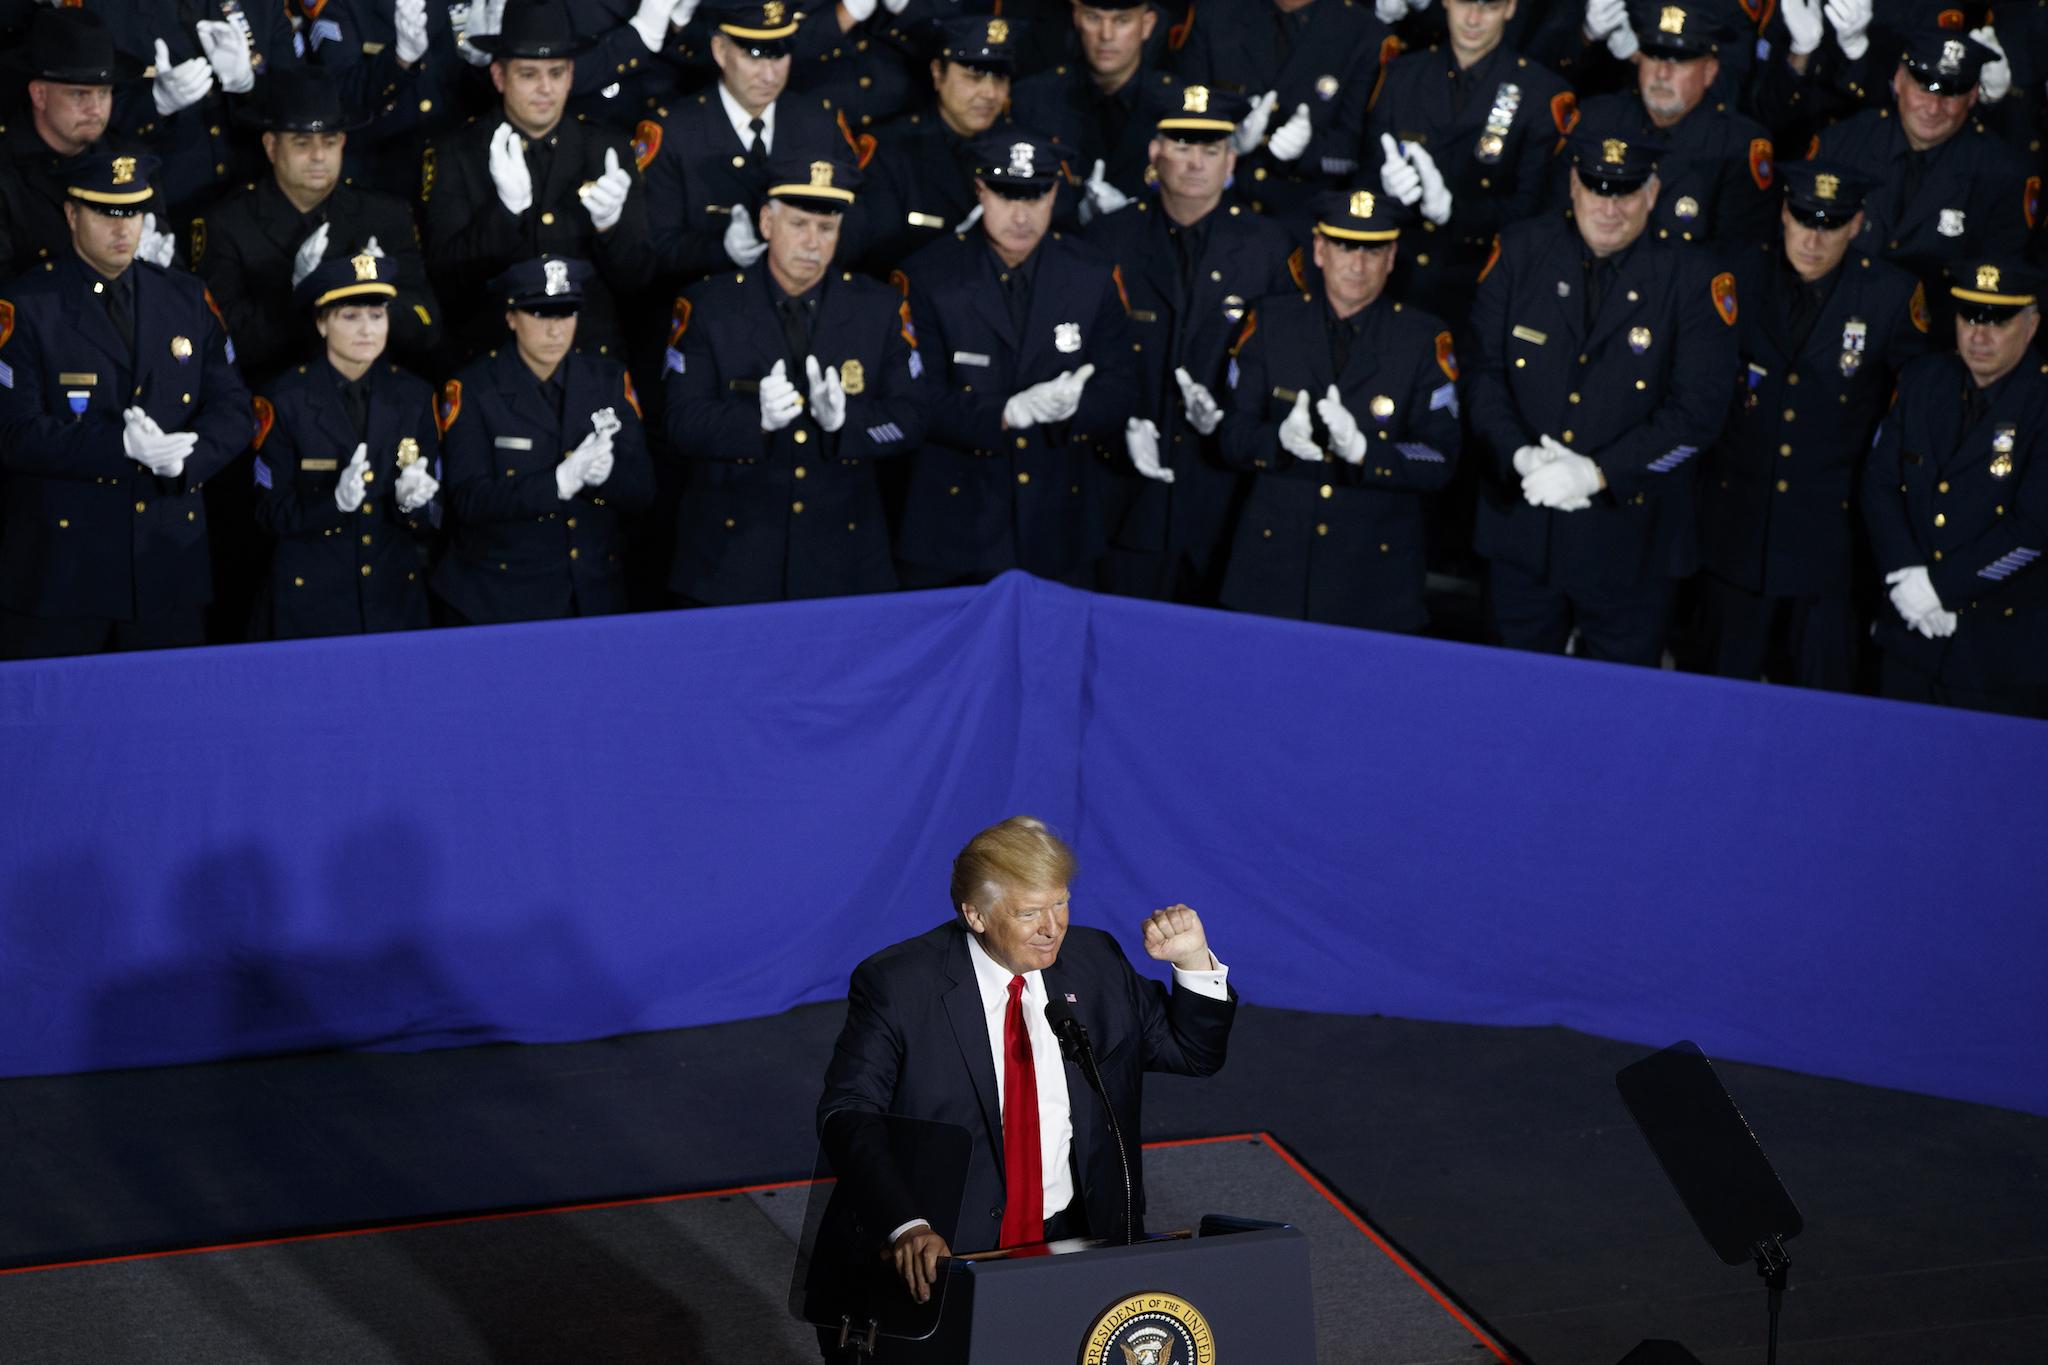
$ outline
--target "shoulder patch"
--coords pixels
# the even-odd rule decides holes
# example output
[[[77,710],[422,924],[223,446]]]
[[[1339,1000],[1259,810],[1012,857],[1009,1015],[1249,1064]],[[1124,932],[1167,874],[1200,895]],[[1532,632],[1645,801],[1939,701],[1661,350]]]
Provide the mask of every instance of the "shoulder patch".
[[[1753,24],[1760,28],[1767,18],[1770,0],[1739,0],[1740,8]]]
[[[1287,268],[1291,279],[1296,288],[1306,293],[1307,289],[1304,248],[1297,246],[1290,253],[1287,259]]]
[[[910,286],[906,273],[902,269],[891,270],[887,281],[896,288],[903,297],[908,298]]]
[[[436,420],[440,433],[445,436],[459,418],[462,388],[460,381],[451,379],[444,384],[437,407]]]
[[[624,372],[623,377],[623,396],[625,400],[632,408],[637,418],[644,417],[637,396],[631,377],[630,372]]]
[[[1112,279],[1122,308],[1126,315],[1130,315],[1131,307],[1125,282],[1122,273],[1120,264],[1113,266],[1112,273]]]
[[[2038,226],[2039,217],[2042,177],[2038,175],[2027,177],[2024,184],[2022,202],[2023,214],[2027,227],[2031,230]]]
[[[1966,16],[1960,8],[1946,8],[1937,15],[1937,25],[1946,30],[1959,31],[1965,28],[1967,24]]]
[[[1748,162],[1753,181],[1761,192],[1770,190],[1774,178],[1772,142],[1767,138],[1755,138],[1749,143]]]
[[[1916,330],[1924,334],[1930,331],[1931,324],[1926,297],[1924,283],[1916,283],[1909,301],[1908,312],[1909,321]]]
[[[637,168],[643,174],[659,152],[662,144],[663,131],[661,125],[653,120],[641,120],[636,124],[631,145]]]
[[[1436,359],[1439,367],[1449,380],[1456,381],[1459,375],[1452,334],[1447,329],[1436,334],[1435,343]]]
[[[11,301],[0,300],[0,349],[4,349],[14,330],[15,310]]]
[[[672,312],[672,322],[669,345],[674,348],[679,344],[688,327],[692,311],[692,302],[686,297],[677,297]]]
[[[1191,3],[1188,7],[1186,15],[1177,23],[1170,27],[1167,40],[1169,50],[1177,52],[1183,49],[1190,36],[1196,20],[1196,6]]]
[[[1568,89],[1553,96],[1549,106],[1554,125],[1561,137],[1569,135],[1579,121],[1580,113],[1575,93]]]
[[[1735,325],[1738,313],[1735,276],[1731,273],[1723,271],[1712,278],[1710,290],[1713,305],[1725,324],[1731,326]]]
[[[1494,237],[1488,257],[1478,276],[1478,281],[1483,282],[1487,276],[1499,261],[1501,254],[1501,241],[1497,232]]]
[[[1804,159],[1811,160],[1819,155],[1821,148],[1821,137],[1819,133],[1815,133],[1810,139]]]
[[[226,331],[225,321],[217,302],[208,287],[203,286],[203,293],[204,301],[224,332]]]
[[[841,135],[854,155],[857,167],[862,170],[866,169],[876,150],[877,141],[873,134],[854,132],[845,112],[842,108],[837,115],[837,126]]]
[[[254,426],[252,444],[254,449],[261,450],[274,425],[275,411],[271,400],[261,396],[253,396],[252,405]]]
[[[898,305],[899,333],[908,346],[915,352],[918,345],[910,303],[907,297],[901,300]]]
[[[196,269],[200,264],[204,256],[206,245],[206,222],[204,217],[194,217],[190,222],[188,234],[189,244],[189,267]]]
[[[1378,60],[1379,64],[1383,69],[1404,51],[1405,45],[1397,35],[1389,34],[1380,44]]]
[[[1256,332],[1258,323],[1258,310],[1254,308],[1247,312],[1245,320],[1238,335],[1230,347],[1230,356],[1235,357]]]

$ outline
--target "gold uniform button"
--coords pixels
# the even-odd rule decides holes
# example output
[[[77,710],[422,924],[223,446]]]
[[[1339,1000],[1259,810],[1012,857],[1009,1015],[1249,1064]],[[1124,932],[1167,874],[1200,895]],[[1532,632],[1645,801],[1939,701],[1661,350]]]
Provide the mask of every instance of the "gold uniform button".
[[[368,565],[364,565],[360,567],[360,576],[367,577],[372,575],[372,566]]]
[[[1943,558],[1943,552],[1939,550],[1935,550],[1932,556],[1934,560],[1939,561]]]
[[[361,544],[368,546],[374,542],[369,534],[365,534],[360,537]]]
[[[804,509],[804,504],[800,499],[792,503],[791,508],[792,512],[798,514],[802,513]]]
[[[1330,499],[1333,495],[1333,487],[1328,484],[1324,484],[1319,487],[1319,496],[1324,499]]]
[[[134,505],[134,510],[138,513],[143,513],[146,509],[146,503],[142,501],[137,501]]]
[[[1268,170],[1264,167],[1259,167],[1254,169],[1254,179],[1258,181],[1264,181],[1268,176]]]
[[[740,155],[736,155],[731,158],[731,163],[734,169],[740,169],[745,167],[746,163],[746,158]]]
[[[1326,536],[1328,532],[1328,528],[1326,523],[1317,523],[1316,528],[1316,532],[1318,536]]]
[[[70,523],[68,518],[60,518],[58,524],[61,529],[68,529]]]
[[[1271,538],[1272,534],[1272,530],[1269,528],[1264,528],[1261,533],[1263,538]]]
[[[196,511],[188,511],[187,516],[188,522],[196,521]]]
[[[1776,490],[1781,493],[1788,491],[1788,481],[1781,479],[1776,482]]]
[[[550,226],[555,222],[554,216],[551,211],[544,211],[540,218],[541,225]]]
[[[803,466],[796,466],[793,471],[793,476],[797,479],[803,479],[807,477],[807,469]]]
[[[303,587],[305,584],[303,577],[295,577],[293,581],[295,587]]]
[[[1581,396],[1576,392],[1568,393],[1568,402],[1575,405],[1581,402]]]
[[[1379,549],[1381,553],[1390,553],[1390,545],[1384,542],[1379,545]]]
[[[1950,484],[1945,480],[1938,482],[1937,488],[1938,492],[1945,494],[1949,491]]]
[[[1796,386],[1800,381],[1800,377],[1797,372],[1787,374],[1787,383]]]
[[[1522,358],[1517,358],[1514,363],[1516,368],[1526,368],[1526,360]]]
[[[1028,444],[1027,438],[1020,436],[1015,439],[1016,448],[1021,449],[1027,448]]]
[[[1019,485],[1028,485],[1031,480],[1029,472],[1019,472],[1017,475],[1017,481]]]
[[[364,484],[374,483],[376,475],[374,470],[366,469],[362,476]]]
[[[794,432],[794,439],[796,443],[801,444],[807,443],[808,439],[808,430],[800,428]]]
[[[955,485],[953,486],[949,486],[948,492],[949,496],[956,496],[959,494],[960,490],[959,486]]]
[[[726,529],[733,529],[736,525],[736,521],[732,518],[726,518],[724,524]]]
[[[1575,439],[1574,432],[1570,430],[1567,430],[1562,433],[1562,441],[1568,445]]]
[[[571,515],[566,521],[566,526],[570,529],[575,529],[578,524],[577,519]]]
[[[1790,422],[1796,418],[1796,410],[1787,407],[1783,412],[1783,421]]]
[[[430,99],[421,99],[418,106],[420,112],[424,113],[431,112],[434,102]]]
[[[1944,527],[1946,523],[1945,514],[1937,513],[1933,520],[1934,524],[1937,528]]]
[[[568,556],[572,561],[580,558],[580,549],[573,547],[568,551]]]
[[[1789,457],[1792,453],[1792,447],[1788,443],[1780,445],[1778,453],[1783,457]]]

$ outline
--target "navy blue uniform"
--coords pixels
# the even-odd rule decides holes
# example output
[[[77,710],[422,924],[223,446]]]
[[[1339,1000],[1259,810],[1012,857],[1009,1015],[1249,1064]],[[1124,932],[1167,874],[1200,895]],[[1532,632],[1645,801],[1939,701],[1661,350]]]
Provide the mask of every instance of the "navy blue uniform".
[[[1670,128],[1655,127],[1637,92],[1624,92],[1589,100],[1582,111],[1589,125],[1666,146],[1657,163],[1659,190],[1647,233],[1662,241],[1718,247],[1726,265],[1752,244],[1775,238],[1779,198],[1775,185],[1773,145],[1766,130],[1756,122],[1717,103],[1703,103]],[[1568,207],[1568,165],[1560,161],[1556,203]]]
[[[1099,447],[1121,448],[1125,419],[1138,409],[1132,340],[1111,263],[1087,244],[1050,232],[1024,267],[1032,278],[1023,327],[1013,325],[1000,277],[1008,273],[977,230],[964,238],[949,235],[913,256],[904,268],[922,356],[932,386],[926,444],[914,457],[897,551],[911,581],[933,583],[986,579],[1013,567],[1051,578],[1082,579],[1103,550],[1105,534],[1097,468]],[[1006,401],[1019,391],[1090,363],[1096,367],[1071,420],[1010,431],[1001,417]]]
[[[1150,163],[1148,149],[1160,110],[1180,107],[1180,82],[1170,73],[1141,64],[1121,88],[1104,101],[1086,65],[1062,65],[1019,81],[1014,88],[1010,115],[1017,124],[1045,136],[1062,147],[1075,174],[1086,177],[1098,159],[1105,161],[1104,180],[1131,195],[1142,193]]]
[[[71,232],[63,212],[72,159],[57,154],[40,136],[26,111],[0,132],[0,283],[51,260],[73,254]],[[172,223],[160,192],[150,205],[162,230],[171,231]],[[131,145],[113,146],[104,137],[88,150],[96,152],[121,151],[139,154],[143,150]]]
[[[401,459],[422,461],[437,479],[441,471],[431,385],[386,361],[373,364],[360,381],[367,396],[365,429],[358,433],[342,390],[342,377],[325,358],[287,370],[256,403],[255,519],[274,542],[267,575],[259,588],[255,637],[280,639],[420,628],[430,624],[426,566],[439,510],[431,503],[408,513],[400,511],[395,491]],[[334,492],[358,442],[366,445],[371,477],[363,503],[353,514],[340,510]]]
[[[15,281],[0,313],[0,465],[7,472],[0,513],[0,608],[28,617],[131,621],[203,606],[213,596],[202,485],[249,447],[251,399],[232,361],[232,346],[198,279],[184,272],[133,263],[135,346],[131,352],[108,317],[97,273],[70,254]],[[178,478],[160,478],[125,454],[123,410],[140,405],[166,432],[189,431],[200,437]]]
[[[896,268],[918,249],[934,241],[963,221],[976,205],[971,139],[958,136],[935,111],[909,115],[883,126],[873,134],[875,146],[859,201],[848,214],[842,233],[841,259],[857,261],[877,273]]]
[[[1618,257],[1590,329],[1584,320],[1583,242],[1571,223],[1551,218],[1518,225],[1501,234],[1499,257],[1479,284],[1467,344],[1469,425],[1483,482],[1474,547],[1513,583],[1568,597],[1601,616],[1619,595],[1632,622],[1612,635],[1581,612],[1582,654],[1654,664],[1662,643],[1662,607],[1639,599],[1691,573],[1697,564],[1692,490],[1695,456],[1719,438],[1738,366],[1734,327],[1739,312],[1732,276],[1715,275],[1702,254],[1641,237]],[[1608,482],[1589,508],[1569,512],[1527,505],[1512,460],[1518,447],[1537,444],[1547,434],[1596,462]],[[1567,616],[1499,621],[1506,642],[1517,647],[1562,650],[1572,623]]]
[[[760,428],[759,382],[779,359],[792,383],[808,395],[803,354],[791,353],[775,309],[780,292],[765,269],[714,276],[694,287],[678,305],[665,378],[667,432],[672,448],[694,466],[683,500],[670,588],[696,601],[721,604],[885,591],[896,586],[887,524],[873,460],[917,450],[925,434],[921,371],[908,304],[897,291],[863,276],[829,274],[819,288],[807,354],[840,369],[847,394],[845,421],[837,432],[825,432],[807,408],[790,425],[770,434]]]
[[[1322,298],[1288,293],[1263,300],[1242,331],[1225,400],[1228,412],[1218,432],[1223,459],[1253,473],[1250,494],[1238,521],[1222,588],[1222,606],[1277,616],[1395,631],[1417,631],[1425,625],[1423,495],[1442,488],[1452,477],[1461,442],[1452,338],[1441,319],[1383,298],[1353,316],[1359,330],[1341,375],[1335,370]],[[1312,408],[1333,382],[1368,441],[1362,464],[1354,466],[1328,453],[1322,462],[1303,461],[1280,447],[1279,426],[1304,391]]]
[[[1978,396],[1984,408],[1974,415],[1967,406],[1975,383],[1958,356],[1928,355],[1907,366],[1900,377],[1896,404],[1880,428],[1863,485],[1862,505],[1878,573],[1924,564],[1944,608],[1959,617],[1954,635],[1930,640],[1909,627],[1888,603],[1879,616],[1875,638],[1887,657],[1887,693],[2039,714],[2048,690],[2048,541],[2048,365],[2029,352],[2015,371]]]
[[[433,591],[470,622],[512,621],[614,613],[628,605],[623,570],[625,516],[652,500],[653,477],[631,382],[615,360],[578,351],[565,356],[553,378],[564,390],[558,414],[510,341],[471,364],[444,386],[440,406],[444,475],[442,484],[452,545],[433,574]],[[609,407],[623,424],[614,437],[615,465],[609,480],[560,500],[554,470],[593,429],[592,414]]]
[[[1149,197],[1097,222],[1087,239],[1116,262],[1127,297],[1138,375],[1133,411],[1157,423],[1162,464],[1176,473],[1172,485],[1141,477],[1117,454],[1114,493],[1109,500],[1113,576],[1105,584],[1115,590],[1181,600],[1213,601],[1220,584],[1227,539],[1244,491],[1245,475],[1220,462],[1214,433],[1205,438],[1189,424],[1174,372],[1181,367],[1223,402],[1230,347],[1254,300],[1290,288],[1287,260],[1292,240],[1278,225],[1235,204],[1221,205],[1194,227],[1199,246],[1182,265],[1181,232],[1156,200]]]

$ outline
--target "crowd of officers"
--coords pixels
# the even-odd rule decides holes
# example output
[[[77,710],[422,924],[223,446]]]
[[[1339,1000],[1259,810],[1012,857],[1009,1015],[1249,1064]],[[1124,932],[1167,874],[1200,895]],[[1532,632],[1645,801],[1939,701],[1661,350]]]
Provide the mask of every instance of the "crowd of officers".
[[[0,604],[0,659],[972,584],[1011,568],[1118,593],[1405,633],[1444,628],[1445,585],[1478,584],[1484,637],[1512,647],[2048,716],[2048,378],[2035,338],[2048,242],[2039,202],[2048,116],[2048,2],[1955,6],[1928,0],[311,0],[0,1]]]

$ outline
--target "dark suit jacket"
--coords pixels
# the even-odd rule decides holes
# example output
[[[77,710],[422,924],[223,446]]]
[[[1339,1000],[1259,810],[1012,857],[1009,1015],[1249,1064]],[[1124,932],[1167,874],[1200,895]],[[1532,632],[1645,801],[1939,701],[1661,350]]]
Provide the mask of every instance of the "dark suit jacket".
[[[884,950],[859,965],[850,982],[847,1015],[817,1108],[821,1133],[834,1113],[893,1114],[966,1128],[973,1144],[957,1219],[953,1210],[917,1207],[901,1174],[884,1162],[847,1164],[845,1151],[833,1155],[850,1187],[863,1234],[877,1244],[903,1223],[924,1217],[961,1253],[997,1246],[1004,1203],[1002,1121],[989,1037],[965,931],[956,920]],[[1236,1004],[1166,987],[1137,975],[1112,937],[1099,929],[1071,927],[1057,962],[1042,974],[1049,999],[1072,995],[1074,1013],[1088,1032],[1129,1153],[1138,1229],[1143,1223],[1140,1105],[1145,1070],[1209,1076],[1222,1067]],[[1124,1181],[1106,1111],[1074,1064],[1064,1063],[1072,1115],[1077,1189],[1093,1235],[1115,1237],[1124,1226]]]

